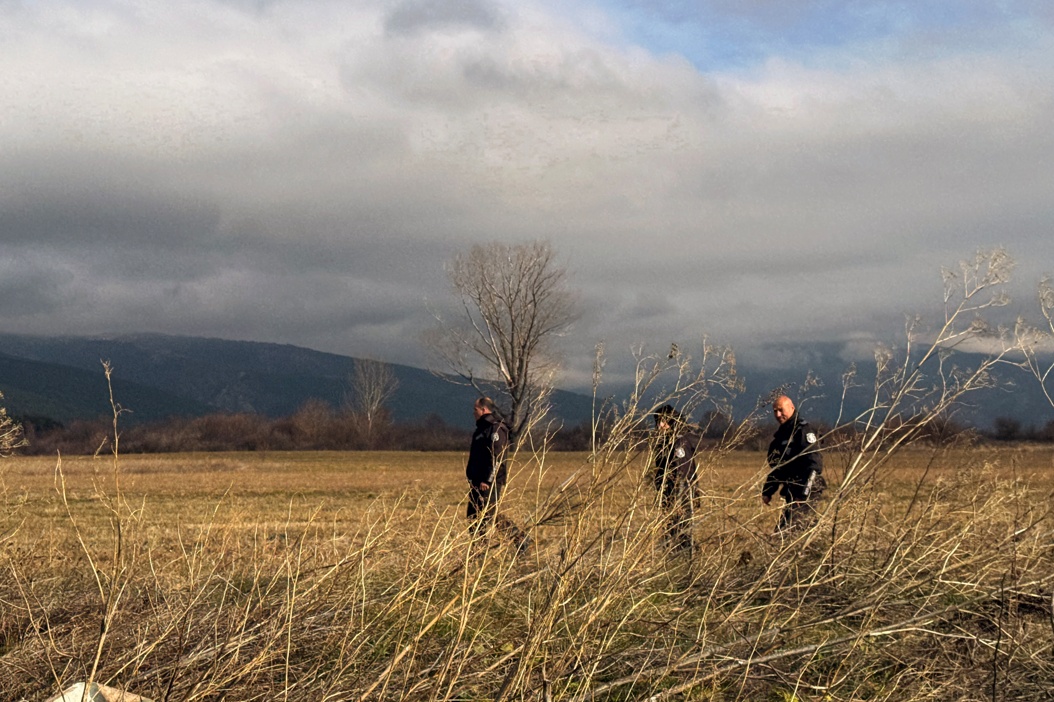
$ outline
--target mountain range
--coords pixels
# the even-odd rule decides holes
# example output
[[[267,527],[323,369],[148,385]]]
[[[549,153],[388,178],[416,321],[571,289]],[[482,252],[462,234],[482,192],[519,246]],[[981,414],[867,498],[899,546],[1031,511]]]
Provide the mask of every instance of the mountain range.
[[[134,422],[160,421],[170,417],[242,412],[278,417],[292,414],[308,400],[317,399],[339,408],[346,402],[356,359],[289,345],[207,338],[145,334],[109,337],[52,337],[0,334],[0,389],[10,415],[47,418],[61,422],[112,415],[102,361],[111,365],[115,401],[130,411],[123,419]],[[478,393],[474,389],[426,370],[390,363],[399,386],[386,406],[395,422],[415,422],[434,415],[451,424],[472,424],[471,405]],[[553,396],[554,416],[571,425],[590,417],[591,398],[559,390]]]
[[[4,405],[13,416],[45,418],[64,423],[112,415],[102,361],[111,363],[115,402],[131,411],[122,418],[126,422],[152,422],[175,416],[200,416],[212,413],[249,412],[275,417],[292,414],[308,400],[317,399],[339,408],[346,402],[356,359],[290,345],[153,334],[106,337],[53,337],[0,334],[0,390],[5,394]],[[801,405],[813,420],[830,423],[837,417],[842,398],[841,377],[846,368],[842,345],[833,342],[757,347],[747,357],[766,361],[741,363],[737,370],[747,386],[732,405],[738,417],[750,412],[776,388],[787,387],[793,396],[806,376],[819,380]],[[390,364],[399,386],[386,406],[395,422],[406,423],[437,417],[452,425],[470,424],[474,389],[432,372],[410,366]],[[1025,426],[1041,427],[1054,419],[1054,412],[1035,381],[1018,370],[1007,368],[998,387],[973,393],[955,416],[963,424],[988,428],[996,417],[1010,417]],[[589,420],[593,399],[584,394],[559,390],[553,395],[553,416],[569,427]],[[867,392],[862,387],[849,395],[846,409],[853,414],[866,406]],[[604,385],[601,392],[617,401],[628,394],[628,388]],[[874,376],[862,362],[858,382],[866,388]],[[970,354],[960,354],[962,363],[970,363]]]

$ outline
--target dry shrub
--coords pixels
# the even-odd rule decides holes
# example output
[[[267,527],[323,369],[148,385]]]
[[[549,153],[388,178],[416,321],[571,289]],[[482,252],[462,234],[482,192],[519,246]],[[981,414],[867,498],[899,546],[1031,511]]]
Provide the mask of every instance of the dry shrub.
[[[582,482],[561,475],[534,512],[535,551],[519,559],[502,541],[474,542],[426,489],[378,500],[354,528],[337,528],[298,502],[285,523],[267,525],[223,500],[203,522],[175,524],[126,504],[120,505],[122,552],[114,551],[104,497],[70,500],[71,521],[52,520],[39,535],[6,519],[0,585],[0,687],[7,699],[36,699],[90,673],[106,608],[92,573],[116,602],[95,678],[155,699],[685,699],[993,699],[1041,699],[1054,681],[1050,595],[1054,572],[1049,493],[1009,468],[1011,454],[941,449],[912,456],[900,472],[923,476],[921,466],[932,460],[936,477],[916,486],[898,477],[880,478],[873,493],[856,492],[835,510],[829,507],[813,529],[784,540],[771,534],[775,515],[760,510],[754,484],[730,491],[708,479],[695,524],[699,545],[690,558],[664,552],[661,521],[641,454],[618,452],[581,467]]]
[[[0,688],[11,699],[38,698],[74,679],[94,678],[158,700],[500,700],[953,700],[1044,699],[1054,687],[1054,532],[1050,484],[1027,474],[1021,454],[919,441],[928,427],[968,390],[987,384],[986,366],[925,379],[911,354],[897,366],[884,356],[871,410],[832,452],[832,487],[813,527],[783,537],[772,533],[775,516],[757,503],[763,465],[729,485],[725,468],[733,450],[753,437],[753,418],[729,422],[721,439],[701,447],[702,496],[694,516],[695,549],[689,554],[668,553],[661,540],[665,524],[649,480],[652,463],[646,425],[661,403],[721,414],[738,385],[731,351],[705,346],[697,364],[673,349],[668,357],[639,359],[635,390],[627,402],[599,414],[591,429],[592,452],[568,474],[553,475],[544,434],[520,450],[517,479],[536,487],[510,506],[526,507],[535,548],[524,556],[493,536],[472,540],[430,489],[412,488],[378,500],[351,528],[322,519],[305,504],[290,502],[286,524],[268,527],[220,499],[210,518],[192,525],[169,522],[121,498],[118,470],[88,499],[62,498],[67,520],[51,521],[39,537],[19,523],[19,505],[9,500],[2,531]],[[942,333],[958,335],[953,313]]]
[[[127,453],[172,453],[206,451],[420,450],[450,450],[463,447],[470,433],[462,428],[450,427],[434,416],[415,424],[395,425],[385,410],[375,411],[370,424],[362,413],[349,410],[336,411],[322,401],[312,399],[288,417],[273,418],[253,413],[214,414],[193,418],[173,417],[161,422],[132,424],[123,428],[122,439]],[[65,426],[55,423],[48,427],[30,427],[30,444],[22,453],[32,455],[92,455],[105,443],[111,430],[109,419],[92,421],[76,420]]]
[[[1050,594],[1054,576],[1049,494],[1025,474],[1022,455],[943,446],[901,450],[830,496],[815,527],[786,538],[771,534],[775,516],[758,505],[762,465],[728,485],[730,451],[751,435],[748,422],[730,424],[725,440],[704,445],[700,454],[703,493],[695,517],[696,548],[690,556],[667,553],[663,545],[664,518],[654,501],[648,431],[653,397],[699,407],[724,401],[728,368],[724,361],[702,362],[698,371],[681,357],[642,360],[637,393],[605,418],[605,439],[572,471],[554,475],[544,441],[516,458],[519,482],[538,486],[520,495],[518,507],[527,506],[535,550],[523,557],[496,536],[474,541],[428,485],[381,497],[355,522],[331,522],[303,501],[290,501],[285,523],[266,523],[231,499],[219,499],[207,517],[193,522],[167,520],[122,497],[119,470],[96,476],[92,495],[61,492],[67,518],[49,521],[41,536],[19,523],[19,504],[12,502],[4,520],[0,687],[10,699],[39,698],[69,682],[90,677],[158,700],[281,699],[825,700],[1036,699],[1054,683]],[[845,476],[860,452],[843,447]]]

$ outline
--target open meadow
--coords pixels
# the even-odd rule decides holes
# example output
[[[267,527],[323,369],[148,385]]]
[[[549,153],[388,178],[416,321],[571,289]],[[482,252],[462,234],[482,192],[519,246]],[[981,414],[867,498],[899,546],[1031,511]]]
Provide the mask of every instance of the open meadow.
[[[1054,700],[1054,523],[1051,519],[1054,454],[1049,448],[913,448],[875,459],[867,478],[836,490],[855,456],[832,451],[827,460],[828,492],[817,527],[784,539],[772,534],[780,510],[757,499],[765,458],[755,451],[704,451],[691,557],[666,552],[645,450],[614,450],[598,455],[520,452],[503,511],[531,532],[533,548],[522,556],[496,536],[473,542],[464,523],[464,453],[232,453],[5,459],[0,467],[0,700],[41,700],[70,683],[90,678],[156,700],[862,700]]]

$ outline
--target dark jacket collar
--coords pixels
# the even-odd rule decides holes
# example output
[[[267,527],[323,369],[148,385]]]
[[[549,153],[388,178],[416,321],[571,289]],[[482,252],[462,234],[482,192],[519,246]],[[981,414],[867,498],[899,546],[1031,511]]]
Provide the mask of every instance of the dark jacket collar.
[[[799,415],[796,410],[795,413],[785,422],[778,426],[774,435],[779,436],[792,433],[796,429],[800,422]]]

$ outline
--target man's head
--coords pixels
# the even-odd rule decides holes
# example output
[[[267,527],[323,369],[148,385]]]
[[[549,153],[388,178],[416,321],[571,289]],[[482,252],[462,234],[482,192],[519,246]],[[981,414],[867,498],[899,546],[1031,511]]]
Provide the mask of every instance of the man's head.
[[[659,408],[654,415],[655,427],[660,431],[666,431],[670,429],[681,419],[680,414],[676,411],[672,405],[666,404]]]
[[[795,414],[795,407],[790,398],[785,395],[780,395],[773,401],[773,413],[778,422],[782,424],[789,420]]]
[[[473,408],[474,416],[477,420],[486,415],[491,414],[496,410],[496,406],[493,400],[487,397],[480,397],[475,402]]]

